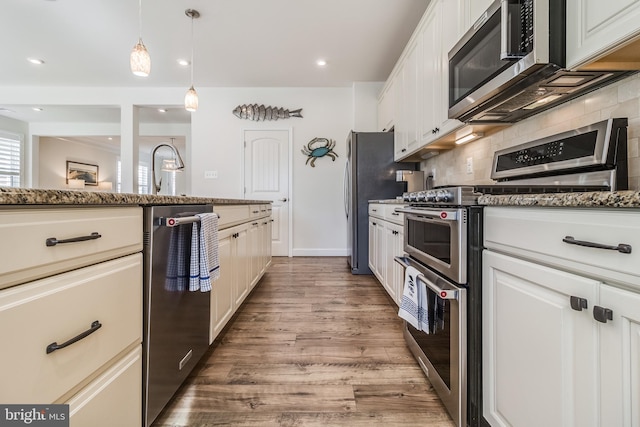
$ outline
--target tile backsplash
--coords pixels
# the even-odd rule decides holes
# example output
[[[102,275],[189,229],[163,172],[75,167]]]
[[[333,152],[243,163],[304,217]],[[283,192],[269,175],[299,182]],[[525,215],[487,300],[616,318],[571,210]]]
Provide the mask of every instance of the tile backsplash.
[[[421,163],[421,170],[425,171],[425,176],[435,170],[434,185],[488,184],[495,183],[490,177],[492,159],[495,151],[542,138],[611,118],[628,118],[628,158],[629,188],[640,192],[640,74],[635,74],[620,81],[590,93],[515,124],[485,137],[442,153]],[[468,174],[468,159],[471,159],[472,172]]]

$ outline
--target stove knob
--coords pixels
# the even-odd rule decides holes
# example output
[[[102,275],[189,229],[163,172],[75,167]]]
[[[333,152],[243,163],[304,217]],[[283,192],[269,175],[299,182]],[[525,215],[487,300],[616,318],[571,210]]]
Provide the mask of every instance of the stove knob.
[[[430,190],[426,192],[426,201],[429,202],[435,202],[436,198],[436,192],[432,190]]]
[[[448,191],[444,190],[438,190],[436,194],[436,201],[439,202],[448,202],[452,201],[453,197],[452,193]]]
[[[422,202],[426,201],[426,192],[424,191],[419,191],[417,197],[417,201],[421,201]]]
[[[403,201],[408,202],[410,201],[410,194],[405,192],[404,194],[403,192]]]

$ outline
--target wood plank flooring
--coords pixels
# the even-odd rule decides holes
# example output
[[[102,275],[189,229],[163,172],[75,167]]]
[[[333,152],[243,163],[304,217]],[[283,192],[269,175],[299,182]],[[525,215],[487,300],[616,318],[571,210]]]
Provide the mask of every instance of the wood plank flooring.
[[[396,308],[374,276],[351,276],[344,257],[274,258],[270,268],[228,326],[156,421],[154,427],[181,426],[250,426],[254,427],[343,426],[417,426],[450,427],[454,426],[445,409],[405,344]]]

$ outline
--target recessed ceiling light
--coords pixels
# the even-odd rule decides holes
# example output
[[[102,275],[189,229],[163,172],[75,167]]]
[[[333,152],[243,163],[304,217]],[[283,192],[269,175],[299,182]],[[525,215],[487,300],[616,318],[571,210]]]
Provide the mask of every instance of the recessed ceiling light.
[[[180,66],[185,66],[185,67],[190,65],[189,61],[184,59],[178,59],[177,61]]]
[[[167,111],[167,109],[161,108],[160,108],[157,110],[161,113],[166,113]]]
[[[32,109],[35,111],[43,111],[43,108],[39,107],[33,107]]]
[[[36,58],[27,58],[28,61],[33,64],[37,65],[41,65],[45,63],[44,60]]]
[[[323,67],[327,65],[327,64],[326,60],[322,59],[318,59],[316,62],[317,65],[321,67]]]

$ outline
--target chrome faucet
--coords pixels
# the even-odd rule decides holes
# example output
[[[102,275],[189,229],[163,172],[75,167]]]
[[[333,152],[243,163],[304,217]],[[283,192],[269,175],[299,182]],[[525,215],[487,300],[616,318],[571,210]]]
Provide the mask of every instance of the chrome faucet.
[[[151,155],[152,161],[152,173],[153,177],[152,194],[157,194],[161,188],[162,180],[160,177],[159,183],[156,179],[155,158],[156,151],[160,148],[163,147],[168,147],[172,152],[174,156],[173,163],[169,164],[163,161],[163,166],[160,170],[167,171],[176,171],[184,169],[185,166],[177,148],[173,143],[175,138],[171,138],[172,142],[171,144],[163,143],[156,146],[153,150]]]

